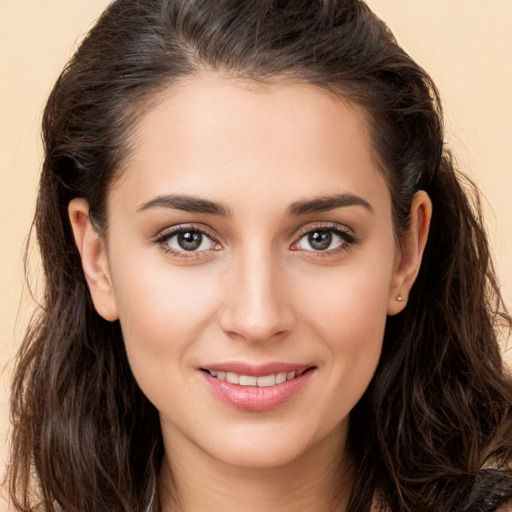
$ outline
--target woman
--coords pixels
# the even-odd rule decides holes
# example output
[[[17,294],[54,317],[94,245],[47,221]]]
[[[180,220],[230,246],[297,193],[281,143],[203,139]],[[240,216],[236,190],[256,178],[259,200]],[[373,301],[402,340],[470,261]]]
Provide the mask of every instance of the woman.
[[[269,511],[478,511],[505,510],[512,497],[511,452],[511,383],[503,368],[496,336],[499,319],[508,326],[475,199],[470,185],[457,175],[443,140],[441,109],[434,83],[397,45],[386,26],[359,0],[241,1],[118,0],[107,9],[58,80],[45,109],[43,128],[46,154],[35,221],[47,283],[44,311],[28,332],[18,358],[12,404],[14,426],[10,487],[16,510],[192,512],[206,510]]]

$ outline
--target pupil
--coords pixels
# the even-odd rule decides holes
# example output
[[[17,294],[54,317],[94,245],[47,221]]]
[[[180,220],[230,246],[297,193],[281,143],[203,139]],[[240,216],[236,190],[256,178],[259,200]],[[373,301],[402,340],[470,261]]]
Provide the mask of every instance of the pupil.
[[[316,231],[309,234],[308,239],[310,246],[317,250],[323,250],[327,249],[330,245],[332,240],[332,233],[325,231]]]
[[[196,250],[200,246],[202,241],[202,237],[201,233],[188,231],[190,232],[182,232],[178,234],[178,243],[181,248],[187,251],[191,251]]]

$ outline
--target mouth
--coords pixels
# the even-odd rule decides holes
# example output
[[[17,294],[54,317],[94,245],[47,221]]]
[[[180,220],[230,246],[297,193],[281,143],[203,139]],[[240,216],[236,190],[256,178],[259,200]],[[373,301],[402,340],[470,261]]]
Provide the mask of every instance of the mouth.
[[[201,369],[212,377],[218,380],[241,386],[270,387],[290,381],[299,377],[309,370],[312,370],[316,367],[308,367],[295,371],[272,373],[265,375],[247,375],[241,374],[231,371],[217,371],[209,369]]]
[[[227,405],[243,411],[262,412],[274,409],[284,404],[303,391],[310,379],[316,372],[317,366],[281,364],[266,365],[257,367],[234,363],[205,368],[200,368],[203,380],[214,395]]]

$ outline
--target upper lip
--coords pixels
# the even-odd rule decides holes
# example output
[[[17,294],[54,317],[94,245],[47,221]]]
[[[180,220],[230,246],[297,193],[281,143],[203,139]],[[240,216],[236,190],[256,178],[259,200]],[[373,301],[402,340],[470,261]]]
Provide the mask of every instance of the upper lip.
[[[315,365],[307,364],[301,364],[282,362],[271,362],[263,364],[252,364],[244,362],[227,362],[223,363],[219,363],[209,364],[201,367],[202,370],[229,372],[235,373],[240,375],[253,376],[264,376],[273,374],[294,372],[297,373],[302,372],[309,368],[311,368]]]

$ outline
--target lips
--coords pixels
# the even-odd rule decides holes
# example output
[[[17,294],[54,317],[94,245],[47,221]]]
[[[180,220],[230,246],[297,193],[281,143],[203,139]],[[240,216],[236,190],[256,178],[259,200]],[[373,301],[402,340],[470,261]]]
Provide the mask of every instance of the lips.
[[[235,408],[247,411],[260,412],[275,408],[285,403],[302,390],[314,372],[315,367],[310,365],[297,365],[286,363],[274,363],[256,366],[243,363],[227,363],[223,364],[215,364],[201,369],[201,375],[212,392],[225,403]]]

